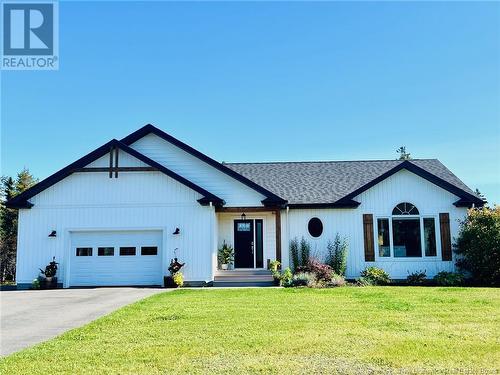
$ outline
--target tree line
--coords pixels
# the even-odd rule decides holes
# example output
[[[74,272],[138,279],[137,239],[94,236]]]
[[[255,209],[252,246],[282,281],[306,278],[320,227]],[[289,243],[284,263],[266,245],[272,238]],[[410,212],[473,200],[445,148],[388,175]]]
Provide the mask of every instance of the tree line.
[[[26,190],[30,187],[34,185],[37,181],[26,167],[14,177],[8,176],[2,176],[0,182],[0,192],[1,196],[0,203],[0,282],[11,281],[15,281],[17,243],[17,234],[18,210],[6,207],[5,202],[10,199]]]

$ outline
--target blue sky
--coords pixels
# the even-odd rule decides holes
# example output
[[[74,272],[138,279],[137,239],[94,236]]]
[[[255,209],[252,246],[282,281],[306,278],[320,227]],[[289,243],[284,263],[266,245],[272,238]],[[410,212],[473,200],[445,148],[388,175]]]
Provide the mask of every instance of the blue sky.
[[[153,2],[60,2],[60,69],[56,71],[3,71],[1,77],[2,173],[12,175],[26,165],[39,178],[44,178],[112,138],[120,138],[147,123],[152,123],[219,161],[258,161],[391,159],[396,157],[395,149],[404,144],[415,158],[438,158],[472,188],[479,188],[491,202],[500,202],[500,3],[388,3],[175,3]]]

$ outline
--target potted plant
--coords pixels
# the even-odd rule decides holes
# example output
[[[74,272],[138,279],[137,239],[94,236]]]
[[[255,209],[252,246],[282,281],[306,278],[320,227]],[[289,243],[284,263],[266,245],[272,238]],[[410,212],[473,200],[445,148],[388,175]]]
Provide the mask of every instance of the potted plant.
[[[164,276],[164,287],[167,288],[176,288],[183,285],[183,273],[179,272],[181,268],[186,264],[184,263],[179,263],[177,258],[175,258],[171,260],[168,270],[171,274],[168,276]]]
[[[218,251],[218,259],[222,270],[227,270],[234,260],[234,249],[224,241],[222,246]]]
[[[39,279],[40,285],[40,289],[53,289],[57,288],[57,279],[56,275],[58,267],[58,263],[55,260],[54,256],[53,259],[44,269],[39,268],[41,273]]]
[[[277,286],[279,286],[281,282],[281,274],[280,270],[281,268],[281,264],[279,261],[275,260],[269,263],[269,269],[271,272],[273,277],[274,283]]]

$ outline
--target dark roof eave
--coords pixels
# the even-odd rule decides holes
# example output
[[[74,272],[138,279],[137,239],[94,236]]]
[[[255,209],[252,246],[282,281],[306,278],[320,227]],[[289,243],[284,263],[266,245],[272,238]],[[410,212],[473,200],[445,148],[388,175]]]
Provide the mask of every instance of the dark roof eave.
[[[281,207],[285,207],[287,203],[287,201],[283,199],[277,199],[267,198],[261,201],[264,206],[267,207],[277,207],[275,206]]]
[[[473,202],[473,201],[462,198],[453,203],[456,207],[464,207],[468,208],[477,207],[482,207],[488,202],[481,200],[480,202],[476,201]]]
[[[210,205],[210,203],[216,207],[221,207],[225,205],[225,201],[217,197],[213,196],[211,197],[204,197],[197,200],[201,205],[206,206]]]
[[[5,202],[5,206],[8,208],[15,209],[29,209],[33,207],[35,205],[30,202],[26,200],[17,202],[12,199],[9,201]]]
[[[295,209],[321,208],[342,209],[348,209],[352,208],[353,209],[358,207],[361,203],[353,200],[347,199],[349,200],[340,200],[335,202],[317,203],[308,203],[292,204],[288,204],[288,207]]]

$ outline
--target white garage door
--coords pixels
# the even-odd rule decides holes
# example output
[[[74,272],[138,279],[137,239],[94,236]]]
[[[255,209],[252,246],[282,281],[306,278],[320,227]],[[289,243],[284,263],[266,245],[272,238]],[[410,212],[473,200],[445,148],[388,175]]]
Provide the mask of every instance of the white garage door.
[[[106,286],[129,285],[161,285],[163,275],[161,263],[161,248],[162,238],[161,231],[111,231],[107,232],[97,231],[95,232],[73,232],[71,236],[70,281],[70,286]]]

